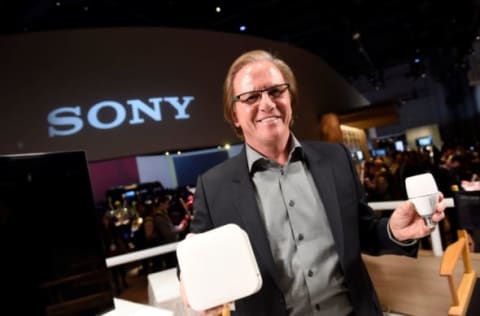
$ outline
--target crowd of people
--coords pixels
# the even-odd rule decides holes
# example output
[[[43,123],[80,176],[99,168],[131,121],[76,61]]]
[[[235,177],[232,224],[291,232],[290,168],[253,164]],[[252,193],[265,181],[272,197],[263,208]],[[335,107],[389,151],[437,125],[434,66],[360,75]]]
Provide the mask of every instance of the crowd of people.
[[[135,193],[127,196],[121,189],[119,194],[107,195],[107,202],[102,211],[102,230],[107,257],[110,257],[162,245],[183,239],[189,230],[192,213],[193,194],[188,186],[175,189],[169,189],[149,190],[145,192],[138,190],[126,191]],[[146,274],[177,266],[176,256],[173,252],[142,260],[138,273]],[[113,284],[118,293],[128,286],[127,281],[127,273],[130,267],[123,265],[111,268]]]
[[[452,197],[455,191],[468,189],[470,183],[480,180],[480,157],[479,148],[474,147],[456,146],[445,146],[440,150],[435,148],[404,151],[387,151],[386,156],[378,156],[363,162],[360,171],[360,179],[364,186],[369,201],[403,200],[407,198],[404,183],[405,179],[410,176],[426,172],[430,172],[434,177],[441,192],[447,197]]]

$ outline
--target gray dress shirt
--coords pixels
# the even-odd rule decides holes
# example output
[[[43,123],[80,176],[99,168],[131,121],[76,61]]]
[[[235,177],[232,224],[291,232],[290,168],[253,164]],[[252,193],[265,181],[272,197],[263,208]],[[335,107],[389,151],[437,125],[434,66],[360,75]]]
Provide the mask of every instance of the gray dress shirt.
[[[323,204],[308,168],[303,158],[303,150],[297,139],[292,135],[291,148],[287,164],[282,166],[264,157],[247,145],[246,150],[250,173],[256,189],[256,197],[267,232],[277,271],[279,276],[281,289],[285,297],[290,316],[327,315],[334,315],[338,316],[351,314],[352,310],[340,265],[333,238]]]

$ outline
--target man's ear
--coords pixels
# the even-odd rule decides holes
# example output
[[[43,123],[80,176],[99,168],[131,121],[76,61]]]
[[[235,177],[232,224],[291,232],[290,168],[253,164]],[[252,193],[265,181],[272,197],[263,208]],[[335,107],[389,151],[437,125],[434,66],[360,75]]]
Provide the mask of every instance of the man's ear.
[[[234,126],[238,128],[240,128],[240,122],[239,124],[237,117],[236,112],[234,109],[232,112],[232,117]]]

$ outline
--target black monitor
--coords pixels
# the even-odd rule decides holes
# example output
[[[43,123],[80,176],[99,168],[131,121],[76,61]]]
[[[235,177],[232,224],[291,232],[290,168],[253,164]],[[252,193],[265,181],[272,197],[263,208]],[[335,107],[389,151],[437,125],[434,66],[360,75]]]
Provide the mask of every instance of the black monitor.
[[[2,242],[0,266],[2,294],[2,310],[21,315],[98,315],[114,309],[113,292],[105,260],[105,250],[102,240],[101,223],[95,209],[85,152],[68,152],[10,155],[0,155],[0,234]]]
[[[455,214],[453,212],[453,219],[458,222],[453,224],[458,224],[457,229],[466,229],[469,233],[473,240],[474,252],[480,252],[480,191],[458,191],[454,193]]]

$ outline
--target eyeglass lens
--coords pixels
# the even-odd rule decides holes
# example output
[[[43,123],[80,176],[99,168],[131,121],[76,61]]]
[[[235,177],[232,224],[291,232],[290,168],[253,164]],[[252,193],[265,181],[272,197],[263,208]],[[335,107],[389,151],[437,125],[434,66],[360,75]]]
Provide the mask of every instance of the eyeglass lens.
[[[237,96],[236,95],[236,99],[244,103],[250,104],[254,104],[258,102],[261,98],[263,93],[266,92],[271,99],[275,99],[279,97],[286,91],[289,86],[288,82],[283,84],[279,84],[265,89],[257,90],[252,91],[243,93]]]

